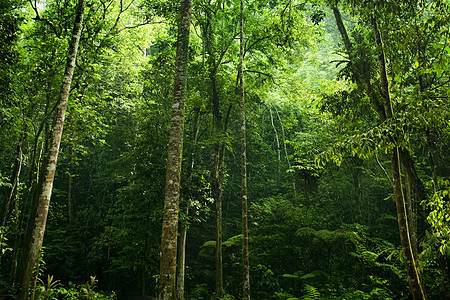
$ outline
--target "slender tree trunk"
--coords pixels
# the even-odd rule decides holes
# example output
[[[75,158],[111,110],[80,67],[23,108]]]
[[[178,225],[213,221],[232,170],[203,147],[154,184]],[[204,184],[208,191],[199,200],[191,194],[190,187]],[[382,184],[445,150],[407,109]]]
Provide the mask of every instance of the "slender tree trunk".
[[[71,148],[71,153],[69,169],[68,174],[69,178],[68,180],[67,201],[67,207],[68,219],[69,223],[71,223],[73,219],[73,215],[74,205],[72,196],[73,192],[73,182],[75,175],[72,174],[72,166],[74,159],[74,154],[75,152],[73,146]]]
[[[187,228],[187,224],[184,224],[188,221],[182,221],[180,224],[180,231],[178,248],[177,267],[177,277],[176,281],[177,287],[177,300],[184,300],[185,275],[186,261],[186,250]],[[189,213],[189,200],[188,200],[183,210],[186,218]]]
[[[211,181],[212,193],[216,206],[216,236],[215,259],[216,268],[215,272],[215,298],[221,298],[224,292],[223,285],[222,247],[222,210],[224,163],[223,165],[224,157],[221,150],[224,146],[222,140],[226,125],[226,121],[222,123],[222,115],[220,109],[220,102],[217,84],[217,71],[220,66],[228,47],[225,49],[216,57],[217,50],[214,46],[214,41],[212,24],[213,10],[207,8],[205,11],[205,22],[202,27],[203,39],[203,52],[204,56],[203,61],[207,61],[206,62],[210,84],[211,107],[213,118],[214,158],[214,162]]]
[[[17,148],[17,155],[13,170],[13,181],[12,185],[11,190],[5,202],[1,212],[1,221],[0,226],[6,226],[7,220],[9,216],[10,212],[10,205],[11,201],[13,198],[14,194],[18,187],[20,179],[20,175],[22,166],[22,149],[20,145]]]
[[[23,214],[20,213],[20,209],[21,207],[20,202],[20,198],[18,193],[16,193],[14,205],[14,209],[16,222],[15,222],[13,230],[14,232],[14,244],[13,249],[19,249],[21,241],[21,238],[20,229],[23,222]],[[15,283],[17,278],[16,277],[17,273],[18,261],[20,256],[20,252],[18,251],[14,251],[10,268],[10,281],[13,285]]]
[[[50,131],[48,122],[42,122],[39,131],[34,140],[34,144],[32,158],[28,172],[28,181],[24,185],[28,187],[25,191],[21,201],[16,197],[15,207],[16,219],[17,221],[15,225],[14,249],[19,250],[13,252],[13,256],[11,265],[10,276],[11,280],[14,285],[19,286],[22,282],[23,272],[25,267],[25,263],[21,263],[22,258],[25,254],[27,243],[31,238],[32,219],[34,221],[37,200],[42,182],[42,181],[38,179],[43,177],[42,172],[40,167],[45,165],[45,160],[41,164],[43,153],[48,153],[50,141]],[[38,137],[42,132],[44,133],[43,140],[40,144],[38,141]],[[48,100],[46,110],[49,105],[49,101]]]
[[[19,192],[18,187],[20,183],[20,177],[22,166],[23,158],[21,145],[22,141],[20,141],[17,150],[17,155],[16,160],[14,164],[13,171],[13,181],[10,193],[9,194],[5,201],[1,212],[0,235],[0,266],[1,264],[3,250],[2,246],[4,241],[6,237],[6,230],[10,231],[6,227],[8,219],[10,216],[10,207],[12,199],[15,198],[17,202]]]
[[[418,244],[417,239],[416,212],[415,205],[416,201],[415,196],[412,189],[412,180],[407,174],[405,179],[406,197],[406,202],[408,218],[408,222],[410,233],[410,238],[413,251],[414,257],[418,257]]]
[[[67,201],[68,219],[69,223],[71,223],[73,218],[73,202],[72,198],[73,182],[73,176],[70,172],[69,174],[69,178],[67,196]]]
[[[287,164],[288,164],[288,168],[291,169],[291,164],[288,155],[285,130],[283,125],[282,124],[281,118],[279,112],[276,107],[275,105],[274,108],[281,126],[282,134],[283,141],[282,142],[284,150],[284,152]],[[293,191],[293,195],[295,199],[297,194],[295,179],[292,181]]]
[[[177,253],[177,242],[180,186],[184,125],[184,97],[186,89],[187,78],[187,74],[186,70],[187,66],[190,22],[190,16],[191,0],[183,0],[181,4],[176,55],[172,112],[171,127],[169,137],[169,141],[164,202],[164,213],[162,225],[161,251],[159,289],[159,299],[166,300],[176,299],[176,275]]]
[[[25,248],[22,258],[23,267],[21,288],[18,299],[23,300],[28,297],[30,284],[35,281],[34,276],[34,271],[38,268],[40,255],[45,229],[52,190],[60,144],[62,135],[70,88],[72,82],[79,42],[80,38],[86,0],[79,0],[71,39],[69,46],[69,52],[62,84],[55,122],[53,129],[49,151],[46,161],[44,174],[35,213],[35,217],[31,220],[32,224],[30,240],[26,241]]]
[[[398,147],[395,147],[392,154],[391,163],[393,178],[394,192],[396,203],[397,214],[400,237],[403,253],[405,257],[405,265],[412,296],[414,300],[425,299],[425,294],[422,287],[418,271],[416,266],[416,262],[413,249],[411,244],[407,213],[403,191],[400,170],[400,151]],[[380,74],[381,86],[382,95],[384,99],[385,110],[387,119],[392,119],[394,114],[389,89],[389,85],[387,77],[386,64],[386,60],[382,41],[376,20],[372,17],[371,21],[376,44],[379,49],[378,57]]]
[[[20,177],[22,166],[23,159],[22,158],[22,150],[21,145],[22,141],[19,141],[19,144],[17,148],[17,156],[14,164],[13,171],[13,177],[11,190],[8,196],[5,200],[4,204],[1,210],[0,231],[0,266],[1,264],[3,250],[2,246],[5,238],[6,232],[6,227],[8,219],[10,216],[10,208],[11,202],[14,197],[14,195],[18,193],[18,188],[20,181]]]
[[[212,88],[213,116],[215,126],[215,137],[214,152],[213,181],[212,185],[214,198],[216,206],[216,250],[215,254],[216,274],[216,289],[215,294],[216,298],[221,298],[224,292],[223,287],[223,277],[222,254],[222,198],[221,196],[222,192],[220,158],[221,133],[222,133],[221,127],[222,119],[220,111],[216,84],[215,71],[211,71],[215,73],[210,76]]]
[[[339,10],[337,7],[333,6],[332,8],[336,21],[337,26],[340,33],[346,49],[349,55],[351,55],[352,49],[352,45],[348,36],[347,31],[343,23],[341,15]]]
[[[221,171],[217,170],[217,178],[215,179],[216,183],[215,199],[216,205],[216,250],[215,254],[216,274],[216,290],[215,295],[216,299],[220,299],[223,295],[224,291],[223,286],[223,273],[222,244],[223,240],[222,231],[222,203],[220,178],[219,177],[220,172]],[[218,162],[217,164],[217,168],[220,169]]]
[[[225,170],[225,147],[224,143],[218,143],[221,144],[221,148],[218,153],[217,158],[220,158],[220,161],[218,165],[217,182],[216,201],[216,243],[216,298],[221,298],[225,292],[223,286],[223,266],[222,262],[223,260],[222,251],[223,249],[222,244],[223,240],[222,227],[222,216],[223,218],[222,210],[224,195],[224,189],[223,189]],[[230,103],[230,105],[224,122],[224,127],[223,131],[225,132],[227,127],[229,116],[232,107]]]
[[[185,220],[182,220],[179,225],[180,227],[179,243],[178,248],[177,277],[177,290],[178,300],[184,299],[185,284],[186,258],[186,243],[188,227],[188,223],[189,209],[192,197],[192,184],[193,172],[195,164],[195,156],[197,145],[199,129],[199,119],[200,109],[195,109],[194,125],[193,134],[193,141],[192,150],[190,154],[190,161],[187,178],[188,195],[185,201],[183,211],[184,209]]]
[[[275,134],[277,145],[278,162],[279,161],[281,161],[281,156],[280,143],[279,139],[278,132],[274,123],[274,120],[272,111],[270,106],[268,106],[270,114],[271,124],[273,128]],[[279,168],[278,169],[279,171]]]
[[[211,42],[212,37],[210,35],[212,31],[208,31],[207,41],[207,45],[206,47],[209,53],[209,61],[211,89],[212,106],[214,126],[214,136],[215,140],[214,147],[214,160],[212,184],[214,198],[216,206],[216,250],[215,255],[216,273],[215,275],[216,279],[215,298],[221,298],[224,292],[223,285],[222,245],[222,200],[221,193],[222,195],[221,172],[221,157],[220,153],[222,136],[222,116],[220,110],[219,95],[217,89],[216,74],[217,70],[215,64],[215,60]]]
[[[361,223],[363,219],[362,207],[363,197],[363,191],[361,177],[362,179],[361,172],[362,164],[359,158],[354,158],[353,161],[354,165],[352,166],[353,170],[352,174],[354,179],[355,193],[356,193],[355,202],[357,211],[357,215],[356,222]]]
[[[425,299],[425,295],[423,291],[416,265],[416,260],[414,256],[414,253],[410,238],[410,232],[408,223],[406,206],[401,182],[399,152],[398,148],[395,148],[391,159],[391,163],[393,175],[394,187],[394,192],[396,204],[398,223],[403,254],[405,257],[405,265],[408,277],[408,279],[412,295],[414,300],[421,299]]]
[[[243,12],[244,4],[242,0],[240,2],[240,45],[239,68],[239,83],[240,87],[241,121],[241,180],[242,212],[242,253],[243,275],[243,299],[248,300],[250,299],[250,284],[249,261],[248,231],[248,201],[247,184],[246,151],[246,143],[245,98],[243,70],[244,48],[244,25]]]
[[[424,184],[423,183],[421,179],[420,179],[416,169],[415,164],[408,151],[404,149],[399,149],[400,158],[401,162],[406,174],[410,177],[412,184],[415,193],[418,198],[419,202],[424,200],[427,199],[427,195]]]
[[[332,7],[333,12],[335,17],[337,26],[342,38],[349,57],[351,63],[355,69],[356,75],[355,73],[356,83],[366,91],[366,93],[370,100],[372,105],[377,113],[381,121],[386,121],[386,115],[385,110],[383,106],[380,102],[373,88],[370,77],[370,70],[366,70],[366,62],[361,62],[356,59],[353,54],[353,47],[349,38],[348,34],[344,25],[342,19],[339,9],[336,7]]]

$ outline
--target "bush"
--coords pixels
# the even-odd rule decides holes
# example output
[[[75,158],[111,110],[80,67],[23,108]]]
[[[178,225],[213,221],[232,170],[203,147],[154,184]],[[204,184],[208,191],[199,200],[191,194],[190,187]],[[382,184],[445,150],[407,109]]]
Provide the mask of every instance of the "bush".
[[[53,276],[47,275],[47,281],[45,282],[39,279],[36,287],[35,294],[35,299],[60,299],[75,300],[79,299],[100,300],[112,300],[117,299],[113,291],[111,294],[105,294],[101,292],[94,291],[98,280],[96,280],[95,276],[91,276],[89,281],[83,284],[66,289],[66,288],[62,286],[59,280],[54,280]]]

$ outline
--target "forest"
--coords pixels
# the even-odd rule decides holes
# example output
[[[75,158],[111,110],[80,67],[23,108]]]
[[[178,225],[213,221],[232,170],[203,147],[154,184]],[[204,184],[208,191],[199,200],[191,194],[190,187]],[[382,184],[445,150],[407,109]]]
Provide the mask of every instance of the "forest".
[[[258,299],[263,300],[358,299],[450,299],[450,1],[444,0],[0,0],[0,299],[164,299]]]

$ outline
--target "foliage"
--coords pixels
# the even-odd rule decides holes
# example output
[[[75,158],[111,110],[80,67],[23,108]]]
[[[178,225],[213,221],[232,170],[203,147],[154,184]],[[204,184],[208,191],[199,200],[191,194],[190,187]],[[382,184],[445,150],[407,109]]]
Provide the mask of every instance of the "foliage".
[[[442,263],[449,251],[448,188],[450,128],[449,123],[449,52],[448,42],[449,6],[445,1],[261,1],[248,1],[245,8],[246,44],[244,67],[247,108],[247,131],[251,282],[253,299],[400,299],[409,297],[399,244],[395,203],[392,199],[389,153],[396,146],[410,153],[420,180],[429,183],[425,190],[429,194],[420,207],[412,200],[412,222],[419,238],[420,269],[430,296],[438,298],[445,285]],[[172,92],[176,39],[177,1],[89,1],[63,136],[45,238],[46,271],[55,274],[39,282],[36,297],[115,299],[115,295],[98,292],[116,290],[117,298],[129,299],[139,295],[156,296],[163,193]],[[223,248],[224,286],[228,300],[241,297],[240,176],[238,98],[236,94],[238,47],[236,36],[237,1],[194,1],[191,37],[182,178],[182,200],[190,209],[179,217],[188,227],[186,250],[186,299],[212,299],[214,283],[215,222],[212,177],[216,142],[220,139],[223,158]],[[1,287],[9,287],[31,212],[58,94],[74,10],[74,1],[28,1],[1,1],[0,30],[0,214],[7,222],[1,225]],[[394,117],[382,123],[371,101],[381,98],[377,54],[369,18],[377,17],[385,47]],[[353,50],[344,49],[332,12],[326,5],[337,5],[342,12]],[[213,91],[215,86],[222,133],[215,135]],[[417,199],[417,190],[405,186],[405,194]],[[366,78],[374,94],[359,83]],[[81,285],[92,273],[98,276]]]
[[[450,217],[449,213],[450,209],[450,203],[448,200],[450,194],[449,185],[450,181],[447,179],[440,179],[436,185],[437,190],[429,199],[425,200],[421,203],[426,209],[428,212],[427,220],[431,227],[427,235],[427,241],[423,243],[424,249],[422,255],[424,258],[429,259],[433,257],[433,252],[436,251],[440,252],[440,255],[450,256]]]
[[[75,286],[75,285],[68,288],[63,287],[59,280],[54,280],[53,276],[48,275],[47,279],[45,282],[39,279],[39,284],[37,285],[35,295],[36,299],[65,299],[69,300],[82,299],[88,299],[111,300],[116,299],[115,293],[107,294],[100,292],[94,291],[98,281],[95,278],[95,276],[91,276],[89,281],[83,284]]]

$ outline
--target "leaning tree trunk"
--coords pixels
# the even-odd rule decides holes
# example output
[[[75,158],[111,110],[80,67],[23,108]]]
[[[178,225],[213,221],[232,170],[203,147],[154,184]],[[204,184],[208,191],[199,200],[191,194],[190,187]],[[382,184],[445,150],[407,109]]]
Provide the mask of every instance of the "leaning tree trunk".
[[[353,46],[351,42],[346,29],[342,20],[342,17],[338,8],[334,6],[332,8],[335,18],[338,29],[340,33],[350,60],[350,62],[353,66],[355,74],[355,80],[358,86],[364,89],[371,103],[377,114],[382,122],[386,120],[386,115],[384,107],[377,96],[370,78],[370,70],[367,70],[367,65],[365,61],[359,61],[353,53]]]
[[[401,180],[400,167],[400,161],[402,162],[406,172],[413,181],[416,191],[420,199],[425,199],[425,194],[422,182],[418,177],[411,158],[408,153],[401,149],[395,148],[391,158],[391,166],[394,178],[394,192],[396,203],[399,227],[402,246],[405,257],[405,263],[408,275],[409,282],[413,297],[413,299],[425,299],[424,294],[417,269],[409,235],[408,222]],[[376,43],[380,51],[378,56],[380,72],[381,86],[381,93],[384,100],[384,104],[381,103],[375,93],[369,77],[365,76],[364,68],[352,57],[352,46],[350,40],[343,24],[341,16],[337,7],[332,7],[336,19],[337,25],[343,39],[346,49],[349,54],[351,63],[355,65],[356,75],[356,83],[365,89],[368,96],[381,121],[384,121],[393,117],[393,113],[392,104],[389,92],[389,86],[387,78],[385,56],[381,38],[375,19],[372,18],[372,25]]]
[[[425,299],[425,294],[423,290],[418,271],[416,265],[416,261],[411,243],[405,202],[402,185],[400,169],[400,161],[401,153],[398,147],[395,147],[392,154],[391,161],[391,165],[393,177],[394,191],[397,213],[398,223],[400,234],[401,245],[405,259],[405,265],[412,296],[414,300]],[[392,101],[390,97],[389,86],[386,69],[386,60],[381,36],[375,19],[371,19],[376,45],[379,50],[378,58],[379,64],[382,95],[384,99],[386,116],[387,119],[393,119],[393,112]]]
[[[167,162],[163,219],[162,228],[160,270],[159,289],[159,299],[166,300],[176,299],[176,276],[177,254],[177,240],[181,168],[182,160],[184,121],[184,97],[186,89],[187,77],[187,71],[186,73],[189,38],[191,0],[183,0],[180,9],[180,17],[178,27],[178,34],[176,55],[172,113],[171,125],[169,137],[168,156]]]
[[[250,300],[250,286],[249,263],[248,234],[248,208],[247,185],[246,151],[246,134],[245,111],[245,97],[244,88],[243,67],[244,51],[243,6],[243,0],[240,0],[240,45],[239,68],[238,74],[240,87],[241,121],[241,181],[242,213],[242,253],[243,275],[243,300]]]
[[[57,111],[55,122],[53,128],[49,150],[47,157],[39,195],[33,219],[31,219],[31,234],[25,244],[25,250],[22,256],[22,279],[21,288],[18,299],[25,300],[28,296],[30,286],[36,281],[32,278],[38,274],[34,272],[39,266],[40,251],[42,246],[48,212],[56,168],[58,155],[63,129],[69,94],[73,76],[78,48],[80,38],[86,0],[79,0],[78,2],[72,36],[69,46],[69,51],[66,64]]]

